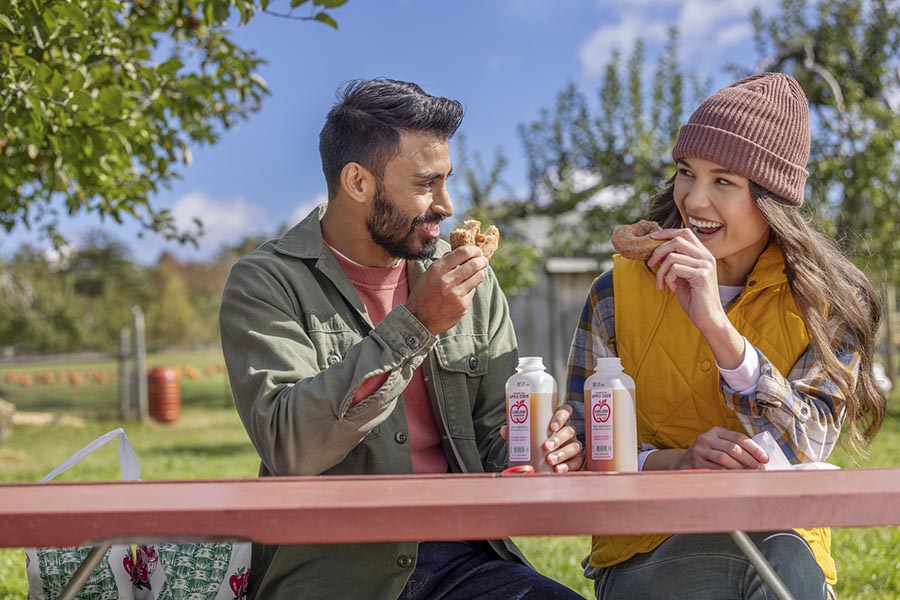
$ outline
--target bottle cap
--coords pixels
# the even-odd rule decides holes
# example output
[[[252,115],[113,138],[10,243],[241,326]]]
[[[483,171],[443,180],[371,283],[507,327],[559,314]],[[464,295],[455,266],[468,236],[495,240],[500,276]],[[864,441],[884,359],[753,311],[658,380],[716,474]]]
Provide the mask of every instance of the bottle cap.
[[[519,474],[534,474],[535,471],[533,465],[520,465],[508,468],[502,471],[500,475]]]

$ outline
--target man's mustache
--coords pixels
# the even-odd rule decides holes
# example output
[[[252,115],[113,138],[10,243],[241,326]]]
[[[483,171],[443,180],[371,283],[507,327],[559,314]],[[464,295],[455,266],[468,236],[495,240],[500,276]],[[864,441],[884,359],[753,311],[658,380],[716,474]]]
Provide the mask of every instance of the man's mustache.
[[[436,213],[432,212],[428,212],[417,217],[412,221],[412,226],[414,227],[419,224],[432,222],[439,223],[444,220],[445,217]]]

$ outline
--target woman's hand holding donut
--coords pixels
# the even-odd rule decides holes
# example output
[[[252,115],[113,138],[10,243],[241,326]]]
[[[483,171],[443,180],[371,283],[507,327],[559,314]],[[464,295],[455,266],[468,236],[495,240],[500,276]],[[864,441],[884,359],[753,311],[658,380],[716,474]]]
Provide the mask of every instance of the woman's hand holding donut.
[[[659,267],[656,274],[657,288],[661,290],[665,286],[672,290],[686,314],[703,335],[712,350],[718,366],[728,369],[736,368],[743,362],[746,349],[744,339],[727,317],[720,298],[715,258],[690,229],[666,229],[650,234],[654,239],[667,241],[654,250],[648,262],[649,267]]]
[[[721,304],[719,293],[715,258],[690,229],[666,229],[650,234],[654,239],[668,241],[654,250],[648,262],[649,267],[658,267],[656,275],[657,289],[661,290],[666,286],[675,294],[681,305],[693,323],[703,332],[720,325],[728,321]]]

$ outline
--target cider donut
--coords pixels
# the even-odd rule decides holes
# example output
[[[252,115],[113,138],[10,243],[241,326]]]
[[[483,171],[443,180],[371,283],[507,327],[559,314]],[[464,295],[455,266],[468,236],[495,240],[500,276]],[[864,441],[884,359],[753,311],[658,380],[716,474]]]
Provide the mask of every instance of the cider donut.
[[[650,233],[661,230],[659,224],[652,221],[642,220],[634,224],[617,226],[612,233],[611,241],[615,250],[628,259],[645,261],[649,259],[654,249],[666,241],[649,238]]]
[[[450,242],[452,250],[467,245],[473,245],[481,248],[484,256],[489,259],[498,248],[500,236],[499,231],[496,226],[490,225],[482,234],[480,221],[474,220],[467,220],[463,222],[462,227],[458,228],[450,233]]]

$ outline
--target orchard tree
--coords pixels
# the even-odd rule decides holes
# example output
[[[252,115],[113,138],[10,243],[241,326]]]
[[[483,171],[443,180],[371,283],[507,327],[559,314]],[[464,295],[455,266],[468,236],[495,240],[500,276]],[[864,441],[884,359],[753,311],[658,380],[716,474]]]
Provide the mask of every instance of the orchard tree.
[[[766,19],[756,10],[752,18],[760,60],[755,71],[773,70],[791,73],[797,78],[810,100],[812,115],[812,153],[809,167],[811,196],[808,203],[823,225],[835,235],[846,251],[871,273],[879,273],[895,284],[900,283],[900,238],[896,233],[900,223],[900,12],[900,2],[885,0],[822,0],[814,4],[801,0],[782,0],[780,13]]]
[[[672,27],[663,53],[656,65],[649,91],[643,77],[645,58],[643,41],[637,40],[623,70],[619,51],[611,56],[595,96],[589,97],[571,83],[558,94],[554,108],[543,108],[534,121],[518,127],[526,156],[529,190],[525,197],[518,197],[503,184],[502,173],[507,164],[504,154],[497,152],[490,167],[485,166],[478,153],[469,154],[463,136],[456,141],[458,156],[455,163],[461,204],[468,207],[465,217],[498,224],[504,240],[491,263],[507,296],[522,294],[537,281],[535,269],[543,252],[555,255],[608,255],[607,241],[614,224],[636,220],[644,214],[649,193],[673,173],[668,155],[687,107],[703,96],[703,85],[695,73],[686,71],[679,65],[677,31]],[[546,218],[552,222],[549,245],[540,251],[535,249],[521,223],[530,218]]]
[[[316,21],[338,27],[329,11],[347,0],[284,0],[284,7],[270,0],[0,0],[0,224],[7,232],[19,227],[36,228],[59,246],[64,241],[58,231],[59,220],[65,214],[94,213],[117,222],[131,219],[171,240],[193,241],[203,228],[199,220],[192,231],[178,231],[170,212],[152,206],[155,193],[177,176],[178,164],[190,165],[192,144],[215,144],[222,132],[259,108],[268,88],[256,72],[263,60],[254,51],[236,46],[227,25],[244,24],[261,12],[284,18]]]
[[[614,224],[637,220],[644,214],[649,194],[673,173],[668,154],[687,109],[702,97],[705,85],[694,72],[684,70],[679,62],[677,30],[671,27],[666,47],[658,59],[648,91],[643,78],[645,55],[643,41],[637,40],[622,70],[622,58],[618,50],[612,54],[593,102],[573,84],[559,92],[554,110],[544,109],[535,121],[520,126],[528,167],[530,193],[527,201],[511,204],[508,209],[517,216],[540,215],[557,217],[551,252],[563,255],[581,254],[598,255],[606,253],[605,243]]]
[[[501,233],[501,243],[491,259],[491,265],[505,294],[510,298],[523,294],[537,282],[538,278],[535,272],[541,253],[520,229],[522,221],[511,214],[509,207],[518,204],[507,200],[513,195],[502,179],[502,173],[508,162],[502,151],[497,153],[490,168],[486,167],[479,152],[469,153],[464,135],[458,134],[454,140],[458,155],[453,168],[458,175],[454,180],[458,189],[457,197],[466,208],[463,218],[476,220],[496,225]]]

